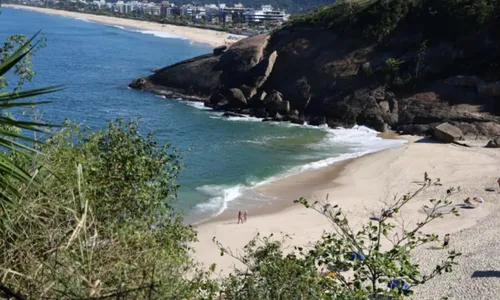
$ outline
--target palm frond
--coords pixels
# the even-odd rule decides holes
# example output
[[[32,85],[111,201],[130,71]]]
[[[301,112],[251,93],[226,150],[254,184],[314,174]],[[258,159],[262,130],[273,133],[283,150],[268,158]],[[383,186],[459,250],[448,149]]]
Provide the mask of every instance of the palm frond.
[[[54,86],[43,88],[29,90],[25,91],[13,92],[4,92],[0,93],[0,102],[10,101],[14,100],[18,100],[24,98],[32,97],[55,92],[62,90],[64,88],[60,85],[57,86]]]
[[[18,153],[29,157],[40,153],[29,144],[38,142],[26,135],[26,131],[37,132],[46,132],[42,129],[58,126],[46,123],[17,120],[0,115],[0,148],[4,150],[0,152],[0,201],[13,202],[14,199],[20,196],[20,187],[25,186],[39,188],[40,184],[37,179],[21,166],[15,164],[10,155],[14,153]],[[16,100],[30,98],[62,90],[62,86],[51,86],[42,88],[28,90],[24,91],[0,92],[0,112],[4,112],[7,109],[13,109],[27,106],[31,106],[49,103],[52,101],[27,101],[21,102]],[[0,77],[8,72],[26,57],[36,46],[38,42],[32,43],[39,34],[39,31],[30,39],[0,63]]]
[[[9,71],[19,62],[35,48],[38,43],[35,43],[35,45],[31,45],[31,43],[36,37],[41,32],[39,31],[29,40],[25,43],[16,51],[5,59],[0,65],[0,76],[2,76]]]

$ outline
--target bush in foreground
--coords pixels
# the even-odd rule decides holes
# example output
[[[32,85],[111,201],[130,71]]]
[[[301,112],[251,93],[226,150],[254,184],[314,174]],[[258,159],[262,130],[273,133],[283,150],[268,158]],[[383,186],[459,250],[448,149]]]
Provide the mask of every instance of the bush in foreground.
[[[33,159],[17,154],[12,159],[27,169],[42,165],[37,175],[44,184],[43,191],[28,189],[15,204],[3,206],[0,228],[0,269],[3,285],[21,295],[28,295],[30,299],[178,299],[186,299],[197,296],[204,273],[198,271],[190,256],[191,250],[188,245],[196,240],[196,235],[191,227],[183,224],[182,216],[172,208],[177,188],[176,177],[180,168],[179,157],[169,146],[159,147],[152,135],[142,136],[137,129],[137,123],[117,121],[110,124],[107,130],[95,132],[80,131],[77,127],[68,125],[44,144],[39,146],[40,154]]]

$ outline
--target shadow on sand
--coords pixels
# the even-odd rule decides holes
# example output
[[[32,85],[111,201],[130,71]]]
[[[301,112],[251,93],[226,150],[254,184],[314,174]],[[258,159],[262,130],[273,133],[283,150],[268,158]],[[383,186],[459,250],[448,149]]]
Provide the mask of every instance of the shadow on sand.
[[[500,271],[493,271],[489,270],[491,271],[476,271],[472,274],[471,278],[480,278],[491,277],[495,277],[500,278]]]

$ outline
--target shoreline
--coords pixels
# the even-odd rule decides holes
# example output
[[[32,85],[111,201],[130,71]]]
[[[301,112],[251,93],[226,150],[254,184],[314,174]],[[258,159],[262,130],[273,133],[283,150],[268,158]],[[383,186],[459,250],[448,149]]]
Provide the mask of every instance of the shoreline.
[[[294,206],[293,201],[301,197],[305,197],[314,190],[330,183],[328,180],[302,190],[304,192],[303,196],[292,196],[280,193],[276,191],[281,185],[285,185],[290,182],[296,182],[297,179],[304,178],[320,178],[325,179],[324,174],[329,173],[335,178],[354,160],[361,158],[359,157],[337,162],[329,166],[314,170],[310,170],[291,175],[283,178],[279,178],[261,186],[249,188],[260,194],[264,194],[275,198],[274,200],[258,203],[254,200],[248,200],[243,203],[241,210],[250,210],[253,216],[263,216],[281,213]],[[203,226],[209,224],[220,222],[226,222],[232,220],[237,220],[236,216],[239,209],[227,208],[223,212],[216,216],[210,217],[206,219],[192,223],[193,226]],[[244,196],[239,196],[243,198]]]
[[[384,133],[377,133],[376,137],[382,140],[388,140],[401,141],[401,145],[389,145],[385,148],[347,158],[342,159],[342,155],[335,157],[328,158],[313,162],[311,164],[317,163],[330,159],[340,159],[324,166],[302,170],[290,169],[282,173],[277,174],[265,180],[261,183],[247,188],[236,198],[226,203],[234,201],[238,203],[225,208],[214,215],[204,215],[203,213],[188,219],[186,223],[196,226],[200,226],[215,222],[228,221],[234,219],[238,212],[247,210],[251,211],[253,216],[258,216],[274,214],[286,210],[294,205],[293,201],[303,197],[307,197],[316,190],[325,188],[331,185],[333,180],[351,163],[361,158],[391,149],[402,147],[409,141],[405,138],[400,136],[393,131],[389,131]],[[254,199],[253,195],[259,195],[258,199]],[[287,190],[293,190],[294,192],[287,192]]]
[[[215,263],[217,267],[216,273],[228,274],[235,267],[242,267],[240,262],[227,256],[220,257],[220,253],[212,240],[214,239],[237,254],[243,252],[243,247],[259,233],[262,238],[273,234],[278,241],[282,235],[293,237],[283,245],[290,251],[295,246],[308,246],[312,242],[319,240],[323,231],[330,228],[329,221],[316,212],[291,202],[303,195],[311,202],[324,201],[329,194],[329,203],[339,205],[347,215],[351,225],[355,227],[368,221],[371,212],[378,212],[384,206],[383,202],[393,202],[393,195],[400,195],[417,189],[423,180],[423,173],[428,171],[430,178],[441,178],[442,186],[431,186],[418,196],[401,211],[399,216],[408,225],[414,225],[425,216],[422,206],[430,199],[443,196],[447,188],[461,186],[460,192],[450,198],[454,205],[462,204],[464,198],[478,196],[484,198],[486,202],[473,210],[460,209],[460,217],[448,216],[432,223],[423,231],[435,233],[441,237],[446,233],[450,233],[453,237],[460,232],[474,228],[495,211],[496,203],[500,201],[500,192],[488,192],[484,189],[493,187],[497,190],[496,180],[500,172],[500,152],[494,149],[461,147],[457,145],[436,143],[423,138],[412,136],[402,136],[409,142],[401,147],[387,149],[331,165],[321,169],[313,170],[284,178],[267,186],[265,191],[282,197],[276,203],[286,204],[275,209],[249,211],[247,223],[237,224],[237,215],[234,211],[225,215],[197,225],[199,242],[193,245],[196,250],[194,258],[205,266]],[[427,249],[420,249],[426,256],[441,255],[441,251],[431,251]],[[427,262],[436,262],[433,257],[422,263],[422,268],[428,269]]]
[[[403,137],[392,131],[388,131],[383,133],[378,133],[377,137],[387,140],[402,140],[406,142],[397,147],[390,147],[358,156],[342,160],[337,161],[329,165],[315,169],[311,169],[286,175],[286,171],[281,177],[279,175],[274,179],[261,185],[250,187],[247,189],[261,195],[274,198],[273,200],[258,202],[251,199],[247,199],[241,204],[242,208],[226,208],[220,213],[214,216],[210,216],[199,219],[195,218],[190,222],[186,223],[196,226],[202,226],[208,224],[220,222],[234,220],[239,210],[251,210],[253,216],[263,216],[275,214],[285,211],[293,207],[295,203],[293,201],[302,197],[306,198],[316,191],[329,187],[335,186],[334,182],[348,166],[357,160],[362,158],[371,156],[381,152],[402,147],[409,142],[408,137]],[[247,198],[246,195],[240,195],[235,200],[239,198]],[[285,192],[291,188],[293,192]],[[295,185],[294,189],[291,185]]]
[[[237,40],[228,41],[227,36],[230,35],[241,38],[245,38],[245,36],[240,36],[221,31],[184,26],[157,23],[153,22],[106,16],[84,13],[30,6],[7,4],[1,6],[5,7],[25,10],[78,19],[84,19],[93,22],[108,25],[120,26],[139,30],[161,32],[173,35],[172,38],[177,39],[183,38],[194,42],[209,45],[213,47],[217,47],[223,45],[227,45],[228,42],[236,42]]]

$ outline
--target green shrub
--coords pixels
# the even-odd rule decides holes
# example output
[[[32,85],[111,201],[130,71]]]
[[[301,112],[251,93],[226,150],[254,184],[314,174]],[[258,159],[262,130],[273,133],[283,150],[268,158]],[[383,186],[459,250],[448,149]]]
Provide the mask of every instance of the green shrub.
[[[424,34],[426,39],[433,41],[445,39],[472,32],[482,26],[498,18],[499,0],[352,0],[350,1],[337,1],[332,5],[321,7],[308,14],[293,18],[284,27],[303,26],[320,26],[349,37],[361,37],[380,40],[394,32],[399,27],[403,25],[407,31],[415,30]],[[495,24],[491,28],[495,31]]]
[[[196,235],[191,227],[183,224],[182,216],[171,207],[176,197],[177,184],[176,179],[180,166],[178,154],[167,145],[160,147],[152,135],[143,136],[139,133],[136,122],[119,121],[111,123],[106,131],[90,132],[68,125],[39,147],[41,154],[32,160],[23,156],[14,156],[13,160],[31,169],[41,165],[49,168],[39,168],[38,175],[44,184],[44,191],[27,190],[15,205],[4,205],[1,212],[0,237],[0,273],[3,279],[2,283],[18,293],[32,299],[83,299],[108,296],[114,299],[185,299],[198,294],[198,289],[206,274],[199,272],[191,258],[189,244],[196,240]]]

